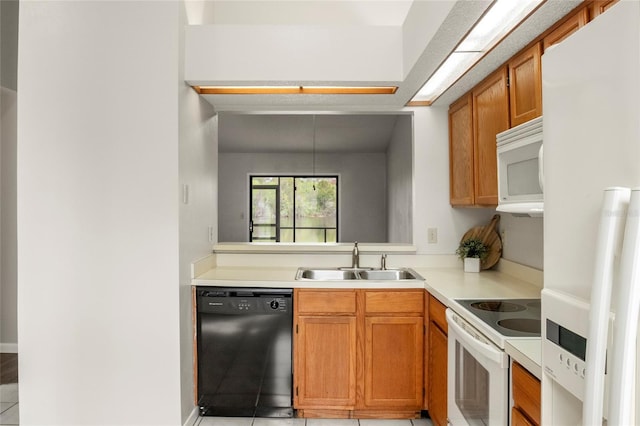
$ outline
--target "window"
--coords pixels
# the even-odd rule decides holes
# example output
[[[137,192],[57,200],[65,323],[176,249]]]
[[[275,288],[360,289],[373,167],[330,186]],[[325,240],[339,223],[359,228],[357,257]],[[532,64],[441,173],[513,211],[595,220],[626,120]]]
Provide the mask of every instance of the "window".
[[[250,205],[251,217],[249,229],[250,235],[250,241],[293,242],[338,242],[338,176],[250,176]]]

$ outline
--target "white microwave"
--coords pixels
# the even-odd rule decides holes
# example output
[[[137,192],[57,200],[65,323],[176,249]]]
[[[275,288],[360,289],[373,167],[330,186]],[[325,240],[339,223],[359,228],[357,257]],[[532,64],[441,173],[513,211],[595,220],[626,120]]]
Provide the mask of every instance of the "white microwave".
[[[497,139],[498,193],[498,211],[539,217],[543,215],[543,149],[542,116],[498,134]]]

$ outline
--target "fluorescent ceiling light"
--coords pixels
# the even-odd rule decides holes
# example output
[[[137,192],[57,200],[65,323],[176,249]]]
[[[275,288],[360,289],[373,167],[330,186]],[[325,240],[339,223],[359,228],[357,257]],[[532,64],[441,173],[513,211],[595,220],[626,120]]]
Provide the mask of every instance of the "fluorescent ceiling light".
[[[358,94],[394,94],[398,88],[397,86],[297,86],[192,86],[199,94],[220,95],[253,95],[296,94],[314,94],[335,95]]]
[[[474,26],[464,39],[460,42],[456,48],[446,59],[415,96],[412,101],[431,103],[447,89],[490,50],[508,33],[514,28],[544,0],[496,0],[490,8]]]

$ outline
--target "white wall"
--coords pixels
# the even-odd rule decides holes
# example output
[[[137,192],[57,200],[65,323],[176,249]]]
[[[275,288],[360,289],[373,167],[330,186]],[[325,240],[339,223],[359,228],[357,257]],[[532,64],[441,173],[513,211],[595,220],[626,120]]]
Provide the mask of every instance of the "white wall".
[[[499,227],[503,244],[503,252],[502,257],[506,259],[541,270],[543,269],[544,229],[544,218],[538,218],[515,216],[511,214],[504,213],[500,214],[501,218]]]
[[[18,74],[18,321],[21,425],[180,425],[179,251],[178,106],[179,2],[101,2],[21,2]]]
[[[189,82],[264,81],[302,82],[309,81],[373,81],[385,82],[402,80],[402,27],[389,26],[343,25],[316,25],[312,26],[296,25],[201,25],[188,28],[186,35],[186,78]]]
[[[181,424],[185,424],[190,415],[195,415],[193,363],[193,335],[191,277],[191,262],[210,254],[212,245],[217,241],[217,155],[218,119],[212,106],[202,98],[189,86],[184,83],[184,57],[182,49],[180,56],[179,79],[179,174],[180,188],[188,187],[187,203],[182,197],[179,204],[180,224],[180,346],[181,404]],[[183,4],[181,10],[181,19],[183,24],[187,24],[186,13]],[[184,25],[180,26],[180,47],[182,48],[184,39]]]
[[[386,242],[386,155],[382,153],[342,153],[338,154],[316,154],[316,174],[339,174],[339,225],[340,241],[379,242]],[[248,179],[249,173],[298,174],[309,174],[312,169],[312,156],[308,154],[219,153],[219,240],[223,242],[239,242],[248,240],[249,206]]]
[[[387,230],[387,242],[394,243],[412,243],[413,233],[412,201],[413,185],[413,163],[412,158],[413,134],[412,117],[408,115],[398,116],[387,152],[387,215],[388,219]]]
[[[449,203],[448,118],[448,107],[435,107],[419,108],[407,109],[414,111],[414,155],[413,216],[414,220],[413,231],[413,244],[417,246],[418,254],[449,254],[454,253],[463,234],[472,226],[487,225],[496,210],[484,208],[452,208]],[[428,244],[427,228],[438,228],[438,243]]]

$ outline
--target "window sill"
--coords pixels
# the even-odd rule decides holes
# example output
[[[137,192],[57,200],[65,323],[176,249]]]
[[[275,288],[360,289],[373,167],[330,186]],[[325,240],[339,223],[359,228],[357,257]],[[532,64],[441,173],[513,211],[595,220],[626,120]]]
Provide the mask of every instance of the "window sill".
[[[273,254],[278,253],[324,253],[328,254],[337,253],[351,253],[354,243],[274,243],[270,242],[236,243],[231,242],[229,243],[219,243],[213,246],[214,253],[269,253]],[[379,243],[358,243],[358,247],[361,253],[372,253],[415,254],[417,250],[416,246],[409,244]]]

